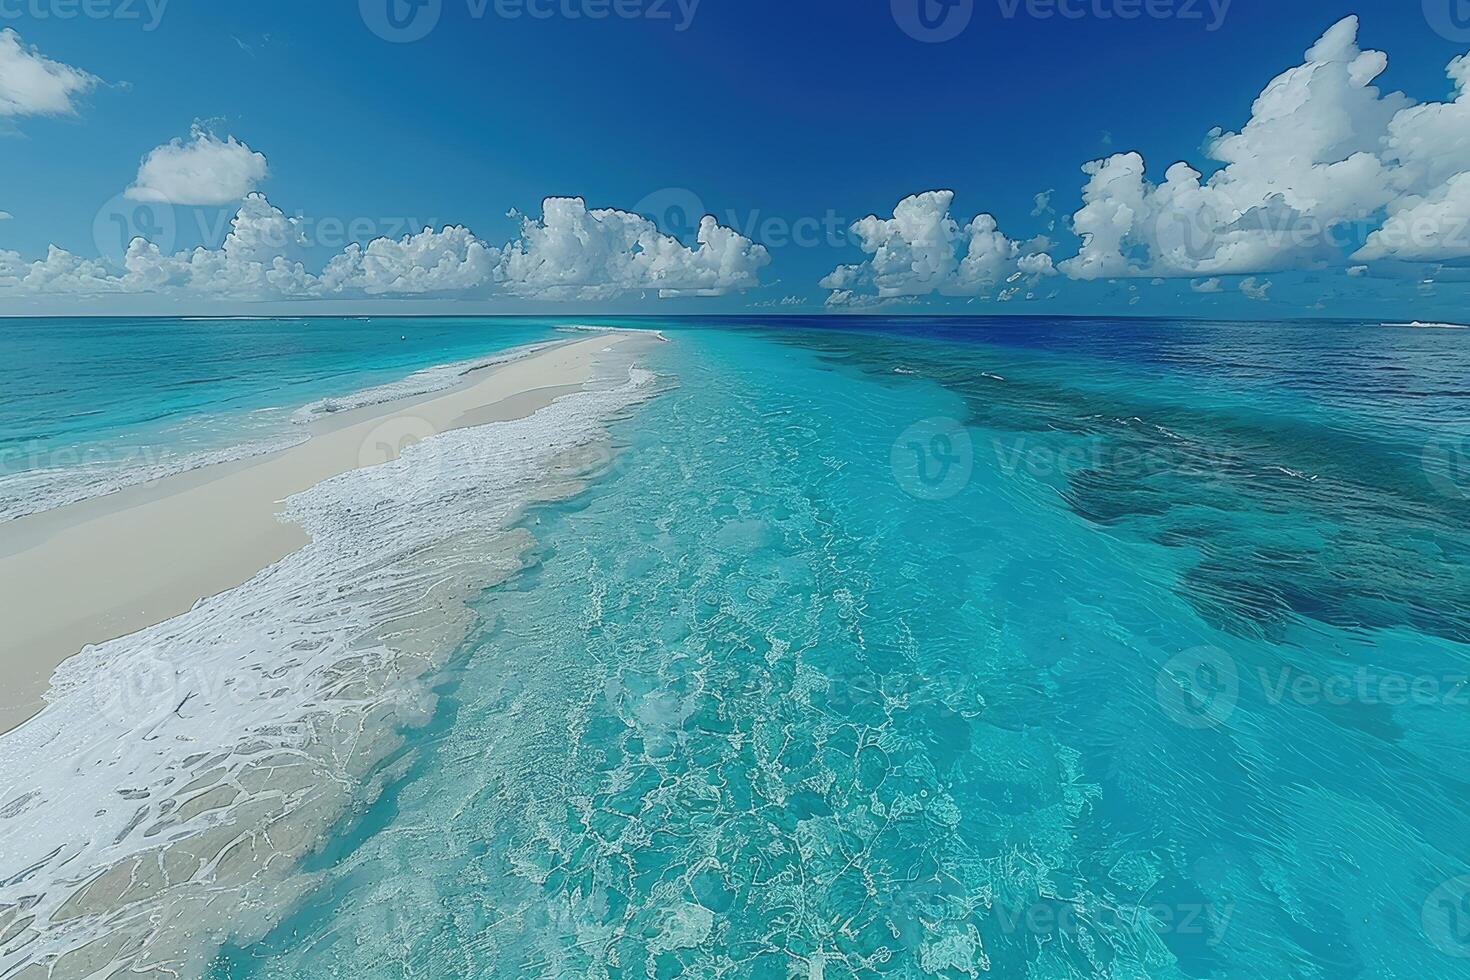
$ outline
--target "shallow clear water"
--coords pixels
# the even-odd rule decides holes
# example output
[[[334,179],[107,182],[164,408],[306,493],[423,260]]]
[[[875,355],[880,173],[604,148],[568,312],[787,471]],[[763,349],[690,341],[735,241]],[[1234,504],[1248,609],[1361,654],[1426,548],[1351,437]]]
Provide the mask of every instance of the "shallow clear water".
[[[319,885],[267,938],[221,954],[215,977],[966,977],[1470,977],[1470,793],[1470,480],[1470,337],[1351,324],[1199,324],[1132,321],[937,321],[871,319],[801,323],[655,323],[671,336],[648,365],[677,384],[617,423],[624,450],[610,472],[572,501],[537,508],[525,522],[538,541],[534,567],[473,600],[480,622],[442,677],[439,711],[396,755],[389,791],[344,824],[309,867]]]

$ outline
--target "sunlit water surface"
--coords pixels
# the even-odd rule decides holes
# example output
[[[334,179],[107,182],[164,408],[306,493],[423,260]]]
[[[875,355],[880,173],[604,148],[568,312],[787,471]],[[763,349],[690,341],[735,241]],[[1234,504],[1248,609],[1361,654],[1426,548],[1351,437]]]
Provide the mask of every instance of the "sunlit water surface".
[[[531,569],[473,601],[480,623],[438,683],[443,697],[431,725],[410,735],[389,791],[345,823],[308,868],[321,883],[264,941],[225,950],[215,977],[970,977],[1470,977],[1470,563],[1470,337],[1358,324],[1216,324],[1115,321],[876,320],[659,323],[671,339],[647,364],[674,386],[616,423],[622,454],[580,497],[534,510],[526,523],[538,541]]]

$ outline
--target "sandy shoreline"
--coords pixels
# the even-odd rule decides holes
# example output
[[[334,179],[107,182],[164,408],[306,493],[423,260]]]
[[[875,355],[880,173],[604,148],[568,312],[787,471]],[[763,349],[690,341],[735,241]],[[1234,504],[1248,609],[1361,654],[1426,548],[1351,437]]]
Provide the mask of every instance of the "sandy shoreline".
[[[44,695],[55,667],[88,645],[125,636],[188,611],[200,600],[232,589],[308,543],[304,531],[278,517],[284,500],[341,473],[394,460],[404,447],[443,431],[526,417],[591,380],[599,351],[648,338],[645,333],[597,333],[471,374],[456,388],[344,412],[314,424],[310,440],[286,450],[246,460],[209,466],[0,525],[0,594],[7,597],[6,629],[0,633],[0,663],[8,680],[0,694],[0,735],[15,729],[44,707]]]

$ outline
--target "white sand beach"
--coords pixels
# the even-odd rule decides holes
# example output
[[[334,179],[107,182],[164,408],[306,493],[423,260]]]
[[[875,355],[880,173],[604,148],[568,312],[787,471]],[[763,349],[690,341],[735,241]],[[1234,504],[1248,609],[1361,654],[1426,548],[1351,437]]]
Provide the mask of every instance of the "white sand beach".
[[[646,332],[607,332],[576,339],[470,375],[455,389],[340,413],[315,424],[310,440],[282,452],[195,470],[0,525],[0,595],[6,596],[6,628],[0,636],[0,662],[8,681],[0,695],[0,735],[15,729],[43,708],[49,679],[56,666],[88,645],[128,635],[188,611],[200,600],[234,588],[308,543],[304,531],[279,517],[284,500],[338,474],[391,461],[407,446],[443,431],[527,417],[559,396],[578,389],[592,377],[599,351],[650,342]]]

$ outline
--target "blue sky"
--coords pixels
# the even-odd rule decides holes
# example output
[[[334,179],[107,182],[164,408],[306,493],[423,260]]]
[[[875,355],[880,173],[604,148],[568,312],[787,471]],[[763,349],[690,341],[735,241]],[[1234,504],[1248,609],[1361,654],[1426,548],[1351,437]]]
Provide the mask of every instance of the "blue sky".
[[[836,291],[847,295],[843,308],[926,312],[1460,319],[1469,287],[1456,282],[1464,258],[1440,246],[1429,261],[1354,261],[1350,256],[1385,216],[1438,193],[1428,185],[1405,189],[1389,204],[1363,196],[1339,258],[1296,254],[1164,270],[1125,243],[1128,275],[1058,273],[1080,248],[1071,217],[1083,205],[1084,162],[1133,150],[1143,155],[1146,180],[1160,184],[1169,165],[1185,159],[1207,179],[1221,166],[1204,148],[1213,127],[1238,132],[1251,117],[1252,100],[1344,15],[1360,15],[1360,47],[1387,52],[1388,66],[1373,84],[1430,103],[1453,97],[1445,65],[1470,49],[1470,35],[1450,15],[1453,1],[1360,0],[1346,7],[1244,0],[1151,0],[1156,16],[1119,17],[1144,0],[1073,0],[1064,18],[1044,0],[965,0],[929,11],[949,40],[916,40],[911,0],[860,4],[745,0],[617,0],[626,16],[591,17],[613,0],[429,0],[409,31],[434,23],[422,39],[401,44],[381,38],[389,0],[331,4],[117,0],[66,0],[3,0],[0,27],[15,31],[23,50],[93,77],[65,111],[0,112],[0,251],[13,252],[12,274],[56,246],[81,259],[122,258],[122,239],[143,231],[164,254],[219,246],[238,203],[149,205],[169,217],[122,231],[112,214],[135,215],[141,160],[172,140],[236,139],[268,161],[263,178],[245,181],[296,223],[290,260],[314,274],[353,239],[400,238],[426,226],[463,225],[498,254],[523,234],[519,215],[540,216],[544,197],[583,197],[588,207],[641,212],[692,247],[701,209],[768,252],[769,262],[715,255],[721,271],[664,297],[625,269],[601,286],[605,255],[586,260],[581,290],[537,288],[553,265],[586,258],[547,252],[513,290],[489,286],[503,271],[457,277],[445,290],[221,293],[174,285],[116,290],[0,288],[0,312],[346,311],[715,313],[820,311]],[[988,212],[1020,253],[999,256],[995,281],[925,267],[933,257],[892,228],[875,230],[872,244],[901,270],[875,270],[847,225],[870,214],[889,219],[902,197],[949,189],[960,261],[973,216]],[[1043,251],[1057,268],[1008,282],[1016,257]],[[850,290],[819,286],[839,266],[855,266]],[[1284,167],[1282,189],[1310,196]]]

